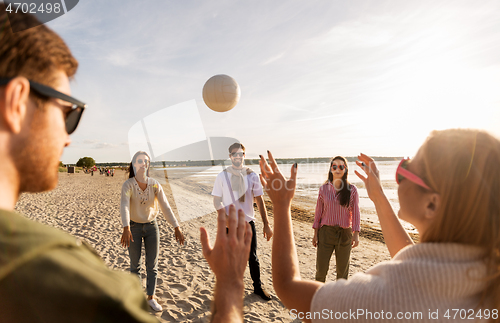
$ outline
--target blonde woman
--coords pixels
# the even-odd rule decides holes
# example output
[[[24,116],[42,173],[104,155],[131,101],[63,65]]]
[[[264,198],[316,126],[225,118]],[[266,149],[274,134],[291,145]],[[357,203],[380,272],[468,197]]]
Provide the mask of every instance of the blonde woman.
[[[374,266],[365,273],[357,273],[348,281],[342,280],[325,284],[301,279],[293,235],[290,207],[294,194],[297,166],[292,167],[291,178],[287,181],[280,172],[271,154],[269,154],[269,164],[261,157],[261,182],[273,202],[275,236],[273,241],[272,260],[273,283],[277,294],[292,315],[306,322],[331,321],[357,322],[402,320],[424,322],[449,322],[462,320],[500,322],[500,141],[483,131],[454,129],[432,132],[412,160],[403,160],[396,171],[400,209],[397,217],[382,189],[377,168],[371,157],[361,154],[357,163],[366,175],[355,172],[364,182],[370,198],[375,204],[386,243],[392,259]],[[398,217],[412,223],[420,232],[420,243],[414,244],[400,223]]]

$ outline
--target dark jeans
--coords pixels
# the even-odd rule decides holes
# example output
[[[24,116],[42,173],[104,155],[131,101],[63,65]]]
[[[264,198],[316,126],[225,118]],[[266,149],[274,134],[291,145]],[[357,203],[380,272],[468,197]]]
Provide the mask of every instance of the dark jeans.
[[[250,222],[247,222],[251,225],[252,234],[251,247],[249,257],[249,265],[251,277],[253,281],[254,289],[261,287],[260,272],[260,264],[257,255],[257,237],[254,220]],[[226,228],[226,232],[228,232],[228,228]]]
[[[157,225],[156,218],[154,221],[147,223],[137,223],[130,220],[130,228],[134,241],[130,243],[129,249],[130,261],[130,271],[135,274],[141,277],[141,255],[142,243],[144,240],[147,279],[146,287],[147,295],[154,295],[156,287],[158,268],[159,245],[160,239],[158,224]]]
[[[260,264],[257,255],[257,236],[254,221],[249,222],[252,230],[252,237],[250,253],[249,258],[249,265],[251,277],[253,281],[254,289],[256,288],[260,288],[261,286],[260,273]]]

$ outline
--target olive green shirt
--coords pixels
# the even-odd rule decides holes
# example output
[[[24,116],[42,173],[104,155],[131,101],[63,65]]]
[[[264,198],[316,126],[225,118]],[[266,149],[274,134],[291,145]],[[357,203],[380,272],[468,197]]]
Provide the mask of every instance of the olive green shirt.
[[[91,247],[72,236],[62,231],[27,219],[15,212],[0,210],[0,322],[7,322],[158,322],[156,318],[148,312],[148,306],[138,279],[130,273],[110,270]]]

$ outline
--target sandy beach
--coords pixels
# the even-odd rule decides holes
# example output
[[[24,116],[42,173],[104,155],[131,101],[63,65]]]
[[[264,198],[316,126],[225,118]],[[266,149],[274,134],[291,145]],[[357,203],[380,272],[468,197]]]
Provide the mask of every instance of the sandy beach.
[[[114,270],[128,271],[129,265],[128,251],[119,245],[122,229],[119,207],[121,187],[126,178],[125,171],[117,171],[114,177],[79,173],[73,174],[59,173],[59,186],[51,192],[35,194],[23,194],[16,206],[16,210],[32,220],[58,228],[90,243],[97,251],[108,266]],[[163,312],[150,312],[162,322],[208,322],[210,317],[210,306],[215,278],[202,254],[199,236],[199,227],[207,227],[212,243],[215,239],[216,227],[216,211],[206,210],[205,215],[181,222],[181,228],[186,238],[184,247],[176,244],[172,228],[160,213],[159,222],[161,234],[158,281],[156,293],[158,301],[163,307]],[[261,274],[264,285],[273,295],[273,299],[267,303],[254,294],[248,266],[245,275],[244,318],[249,322],[300,322],[291,319],[289,313],[276,296],[272,287],[271,254],[272,241],[267,242],[262,236],[262,222],[257,211],[258,253],[261,266]],[[315,200],[299,197],[294,200],[292,209],[296,245],[299,256],[301,274],[303,279],[314,279],[316,251],[311,242]],[[177,180],[169,178],[169,185],[163,185],[178,220],[184,218],[177,210],[204,208],[211,202],[211,185],[188,177]],[[365,271],[372,266],[390,258],[379,228],[366,221],[362,223],[359,247],[353,249],[351,257],[350,275]],[[327,281],[335,280],[335,261],[333,256]],[[271,224],[274,231],[272,206],[266,197],[266,202]],[[172,191],[176,191],[176,197],[174,202]],[[145,274],[142,285],[145,286]],[[182,199],[178,196],[182,191]]]

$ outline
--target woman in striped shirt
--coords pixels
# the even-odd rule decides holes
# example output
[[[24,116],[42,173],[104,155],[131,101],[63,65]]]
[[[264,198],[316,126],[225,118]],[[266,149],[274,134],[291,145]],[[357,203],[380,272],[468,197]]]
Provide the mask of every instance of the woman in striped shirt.
[[[316,274],[315,280],[325,282],[332,254],[335,250],[337,279],[341,278],[348,279],[350,257],[351,249],[359,244],[360,219],[359,204],[359,197],[356,187],[347,181],[348,172],[347,161],[344,157],[336,156],[331,161],[328,176],[328,180],[320,188],[315,213],[315,219],[313,224],[314,232],[314,236],[312,242],[317,249]]]

